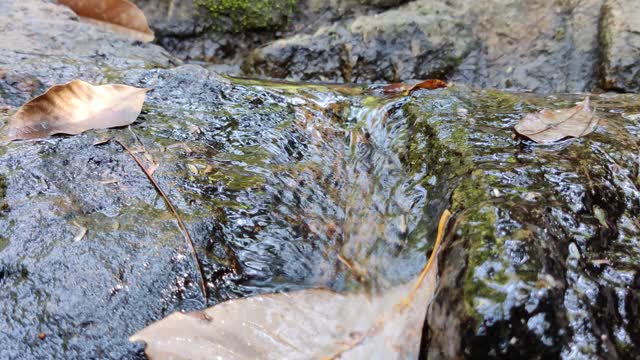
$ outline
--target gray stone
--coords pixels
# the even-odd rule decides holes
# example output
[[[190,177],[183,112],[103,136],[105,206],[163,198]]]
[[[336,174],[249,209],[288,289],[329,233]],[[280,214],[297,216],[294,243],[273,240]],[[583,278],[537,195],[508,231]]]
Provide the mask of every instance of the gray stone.
[[[598,23],[603,0],[563,1],[531,0],[533,1],[491,0],[489,1],[459,1],[468,25],[479,39],[478,46],[451,74],[451,80],[480,87],[528,90],[545,93],[558,92],[587,91],[596,87],[599,56]]]
[[[246,74],[309,81],[371,82],[376,81],[396,81],[414,78],[441,78],[450,73],[473,48],[474,42],[471,32],[461,19],[455,17],[453,10],[449,6],[439,3],[413,2],[400,9],[390,10],[381,14],[361,16],[354,20],[322,28],[312,35],[300,35],[276,41],[253,52],[242,66]]]
[[[333,25],[321,27],[315,34],[297,35],[275,41],[254,51],[246,60],[243,69],[246,74],[298,80],[312,80],[348,82],[394,81],[435,77],[483,87],[524,89],[538,92],[581,91],[594,88],[597,84],[598,59],[598,21],[603,0],[586,0],[579,3],[564,2],[496,0],[477,2],[460,1],[440,2],[420,0],[374,15],[359,15],[353,20],[342,20]]]
[[[608,0],[604,6],[601,28],[602,58],[601,71],[603,89],[632,92],[640,91],[640,2],[632,0]]]

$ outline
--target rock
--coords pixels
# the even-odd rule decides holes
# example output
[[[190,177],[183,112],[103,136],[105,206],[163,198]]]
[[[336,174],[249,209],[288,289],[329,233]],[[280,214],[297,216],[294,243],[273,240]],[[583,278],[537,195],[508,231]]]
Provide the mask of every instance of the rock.
[[[406,2],[406,0],[384,0],[380,1],[344,0],[320,1],[316,0],[299,0],[293,9],[293,1],[288,2],[289,6],[262,10],[272,24],[266,29],[259,26],[241,26],[243,17],[264,19],[264,16],[247,15],[245,10],[239,9],[234,14],[210,13],[205,6],[198,6],[198,2],[192,0],[173,2],[166,0],[133,0],[144,11],[156,33],[157,42],[177,56],[185,60],[200,61],[215,64],[210,68],[221,69],[237,75],[240,71],[240,66],[250,51],[278,38],[287,33],[298,33],[311,32],[335,20],[360,14],[379,12],[386,8]]]
[[[213,20],[205,8],[197,6],[193,0],[169,1],[171,0],[134,0],[133,2],[144,12],[150,25],[156,33],[156,37],[162,41],[163,38],[171,36],[184,38],[197,36],[202,34],[213,24]]]
[[[409,3],[398,1],[333,0],[329,1],[300,0],[287,25],[280,24],[277,30],[254,31],[249,28],[235,33],[223,15],[217,20],[189,1],[178,2],[170,15],[167,0],[136,0],[150,15],[159,35],[159,43],[183,59],[213,63],[215,68],[251,76],[262,76],[300,80],[367,83],[416,79],[435,77],[479,87],[535,91],[541,93],[587,91],[599,88],[634,92],[640,89],[637,84],[637,4],[631,0],[606,0],[561,1],[533,0],[525,3],[515,0],[491,0],[482,2],[417,0]]]
[[[629,0],[608,0],[604,7],[601,27],[602,59],[601,65],[602,87],[605,89],[632,92],[640,92],[640,5],[637,1]]]
[[[446,3],[420,0],[376,15],[359,15],[353,20],[343,20],[331,26],[325,26],[312,35],[296,35],[273,42],[254,51],[247,59],[243,67],[246,74],[300,80],[356,82],[394,81],[435,77],[483,87],[526,89],[540,92],[581,91],[593,88],[597,82],[598,50],[598,22],[602,0],[586,0],[577,5],[569,2],[558,2],[550,6],[547,0],[529,1],[525,4],[511,0],[493,0],[489,2],[450,1]]]
[[[550,2],[546,0],[536,0],[523,2],[510,0],[491,0],[487,2],[474,2],[460,1],[460,6],[464,8],[462,18],[474,20],[467,23],[479,40],[478,45],[451,75],[452,80],[480,87],[497,88],[524,89],[542,93],[588,91],[598,86],[598,74],[599,50],[598,31],[600,12],[604,0],[562,1]]]
[[[81,22],[73,12],[64,6],[56,5],[43,0],[30,0],[26,1],[3,2],[4,10],[0,14],[0,31],[2,38],[0,45],[0,105],[8,105],[16,107],[55,84],[67,82],[77,78],[96,83],[107,83],[115,81],[120,77],[120,71],[133,68],[169,67],[181,62],[158,46],[136,42],[122,35],[98,28],[87,23]]]
[[[582,139],[571,139],[548,147],[514,139],[512,129],[524,111],[535,111],[544,107],[570,107],[582,99],[578,96],[553,96],[509,95],[493,90],[477,92],[461,88],[453,88],[434,94],[420,94],[402,109],[412,120],[405,162],[421,174],[426,171],[423,183],[428,194],[437,194],[425,208],[439,210],[449,205],[456,215],[456,222],[450,225],[447,244],[439,264],[443,266],[440,289],[427,315],[425,354],[428,359],[473,358],[583,358],[634,359],[640,356],[640,334],[637,323],[640,282],[640,224],[637,220],[640,210],[640,159],[637,139],[640,132],[640,122],[622,117],[619,112],[635,112],[639,95],[621,96],[604,95],[592,97],[595,107],[606,121],[596,132]],[[532,189],[541,196],[529,196]],[[497,198],[493,189],[500,189]],[[452,200],[442,204],[442,198]]]
[[[441,3],[414,2],[406,6],[380,14],[359,17],[354,20],[322,28],[312,35],[300,35],[276,41],[253,52],[242,66],[246,74],[298,80],[353,82],[396,81],[414,78],[442,78],[451,72],[471,50],[474,42],[471,34],[462,21],[454,18],[451,8]]]
[[[207,29],[211,29],[216,32],[229,32],[233,33],[244,32],[278,30],[287,24],[291,15],[295,9],[297,0],[260,0],[256,1],[240,0],[229,1],[215,0],[192,0],[180,1],[158,0],[133,0],[148,16],[152,26],[158,30],[162,36],[171,36],[186,37],[200,35]]]

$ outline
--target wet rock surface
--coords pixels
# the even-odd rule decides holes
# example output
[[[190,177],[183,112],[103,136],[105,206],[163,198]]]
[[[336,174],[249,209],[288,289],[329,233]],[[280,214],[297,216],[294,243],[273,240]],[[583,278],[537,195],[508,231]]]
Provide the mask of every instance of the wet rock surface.
[[[440,291],[429,312],[426,328],[429,358],[560,358],[575,359],[611,358],[631,359],[640,356],[637,320],[639,295],[640,213],[640,161],[638,147],[640,96],[604,95],[592,98],[602,120],[597,132],[581,139],[570,139],[551,146],[541,146],[514,138],[512,128],[525,111],[536,111],[544,107],[569,107],[581,99],[575,96],[543,97],[499,93],[495,91],[474,92],[452,89],[437,94],[420,96],[405,107],[406,115],[413,119],[410,138],[415,148],[407,153],[407,162],[416,169],[427,169],[427,191],[447,197],[456,216],[441,263],[443,267]]]
[[[227,79],[196,65],[173,66],[177,61],[157,46],[140,44],[82,23],[64,8],[38,0],[0,2],[7,16],[0,18],[0,123],[4,126],[19,105],[54,84],[77,78],[95,83],[118,82],[151,89],[139,120],[130,129],[94,130],[78,136],[12,143],[0,148],[0,313],[0,358],[142,358],[141,345],[128,343],[127,336],[174,311],[200,309],[231,298],[321,286],[340,291],[380,291],[413,278],[420,271],[434,242],[437,221],[444,208],[456,212],[440,262],[441,285],[425,323],[424,356],[430,358],[639,358],[640,334],[636,319],[640,314],[640,223],[640,98],[636,95],[601,94],[590,99],[602,119],[597,131],[585,137],[543,147],[513,137],[512,127],[524,113],[545,107],[570,107],[582,99],[575,95],[540,96],[458,87],[434,91],[419,90],[407,97],[383,97],[377,87],[365,92],[360,88],[286,84]],[[115,143],[93,144],[113,135],[125,142],[146,165],[159,164],[154,176],[185,219],[203,263],[211,301],[205,305],[187,246],[171,213],[131,157]],[[350,270],[338,256],[351,262]]]

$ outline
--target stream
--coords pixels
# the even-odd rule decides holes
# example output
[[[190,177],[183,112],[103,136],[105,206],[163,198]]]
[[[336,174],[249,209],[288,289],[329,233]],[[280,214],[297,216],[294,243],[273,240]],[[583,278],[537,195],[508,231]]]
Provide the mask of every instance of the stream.
[[[640,332],[634,319],[639,315],[640,193],[639,124],[640,102],[637,95],[602,95],[591,98],[602,119],[599,129],[585,138],[564,140],[552,146],[537,146],[513,137],[512,127],[524,113],[547,107],[566,108],[582,100],[580,95],[546,96],[507,93],[456,86],[438,90],[419,90],[408,96],[383,94],[379,86],[357,87],[263,82],[221,77],[191,64],[173,69],[128,70],[117,81],[151,89],[139,120],[130,128],[94,131],[71,137],[61,136],[42,141],[12,143],[0,151],[0,233],[0,329],[1,358],[142,358],[142,345],[127,342],[128,336],[173,312],[199,310],[225,300],[265,293],[324,287],[340,292],[366,291],[375,294],[416,277],[431,253],[440,214],[449,208],[456,217],[440,257],[440,287],[426,318],[423,355],[434,358],[486,353],[490,358],[546,356],[572,358],[623,358],[637,354]],[[202,259],[210,300],[204,303],[191,255],[170,212],[134,161],[115,144],[100,141],[113,135],[124,141],[147,166],[158,165],[154,176],[183,217]],[[9,115],[0,113],[5,124]]]

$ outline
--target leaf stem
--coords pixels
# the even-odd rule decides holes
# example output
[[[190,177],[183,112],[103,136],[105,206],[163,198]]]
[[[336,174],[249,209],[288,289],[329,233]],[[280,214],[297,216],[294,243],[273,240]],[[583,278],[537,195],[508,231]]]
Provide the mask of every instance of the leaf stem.
[[[192,239],[180,215],[170,200],[159,185],[141,162],[131,151],[131,150],[118,139],[112,139],[118,144],[129,154],[141,169],[152,184],[157,192],[161,196],[168,207],[175,217],[181,230],[182,230],[183,236],[188,245],[191,249],[197,271],[200,278],[200,287],[205,300],[205,305],[208,304],[208,296],[203,269]]]

